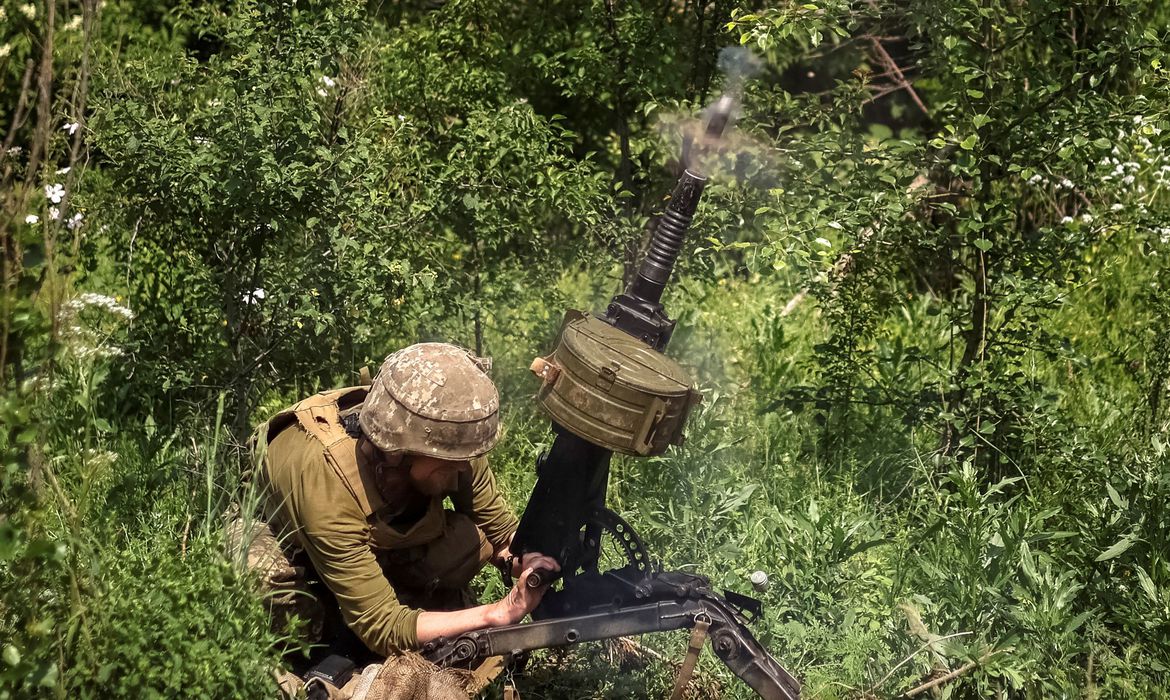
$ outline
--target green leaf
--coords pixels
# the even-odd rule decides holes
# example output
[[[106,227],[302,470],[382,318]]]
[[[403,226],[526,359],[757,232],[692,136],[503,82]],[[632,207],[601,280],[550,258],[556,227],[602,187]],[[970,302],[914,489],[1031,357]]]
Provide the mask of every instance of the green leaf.
[[[981,251],[986,252],[991,249],[993,245],[991,241],[985,238],[978,238],[972,244]],[[989,431],[983,431],[986,432],[991,432]]]
[[[1143,567],[1137,566],[1135,570],[1140,586],[1153,603],[1159,603],[1159,598],[1158,591],[1155,585]]]
[[[1106,483],[1105,486],[1110,499],[1118,508],[1123,510],[1127,508],[1127,503],[1110,483]]]
[[[978,140],[978,136],[976,134],[972,134],[960,143],[960,147],[965,150],[972,150],[976,144]]]
[[[1073,633],[1078,629],[1089,619],[1096,613],[1092,610],[1086,610],[1072,618],[1064,625],[1064,634],[1068,635]]]
[[[21,661],[21,656],[19,651],[12,643],[4,646],[3,653],[0,653],[0,657],[9,667],[17,667]]]
[[[1130,549],[1137,540],[1136,536],[1131,533],[1126,535],[1113,545],[1100,554],[1095,560],[1097,562],[1104,562],[1116,558]]]

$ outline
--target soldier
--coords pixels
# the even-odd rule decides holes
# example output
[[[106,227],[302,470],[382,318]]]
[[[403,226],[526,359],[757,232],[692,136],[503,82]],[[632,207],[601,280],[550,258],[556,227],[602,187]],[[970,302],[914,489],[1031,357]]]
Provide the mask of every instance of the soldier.
[[[269,527],[254,528],[248,564],[261,568],[276,621],[293,612],[308,620],[308,641],[319,641],[327,609],[308,593],[307,580],[317,577],[334,597],[342,619],[368,649],[381,656],[418,648],[430,640],[475,629],[517,623],[539,603],[545,589],[529,590],[524,581],[535,567],[559,568],[554,560],[539,554],[525,555],[522,562],[513,560],[507,551],[518,522],[501,496],[485,456],[498,439],[498,395],[480,359],[453,345],[425,342],[389,355],[371,387],[354,387],[317,394],[276,415],[257,430],[258,483],[263,490]],[[503,600],[474,607],[467,584],[489,560],[520,578]],[[453,509],[444,510],[445,497],[450,497]]]

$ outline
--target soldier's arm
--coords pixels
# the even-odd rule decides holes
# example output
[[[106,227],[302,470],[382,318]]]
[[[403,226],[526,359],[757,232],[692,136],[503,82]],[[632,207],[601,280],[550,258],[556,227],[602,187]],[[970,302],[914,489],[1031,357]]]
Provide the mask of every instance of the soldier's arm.
[[[417,621],[420,611],[401,604],[381,569],[369,545],[369,526],[356,502],[326,464],[322,463],[319,468],[300,469],[290,494],[288,508],[299,531],[299,538],[317,573],[336,598],[345,622],[370,649],[381,655],[418,647]]]
[[[485,456],[472,460],[470,473],[465,477],[460,479],[458,491],[451,498],[456,511],[461,512],[469,516],[484,533],[497,552],[505,551],[519,523],[498,488],[496,480]]]
[[[286,509],[296,514],[299,538],[316,571],[337,600],[345,622],[372,651],[385,655],[417,648],[436,637],[457,635],[475,629],[518,622],[539,603],[545,589],[533,591],[520,584],[501,601],[464,610],[451,612],[431,612],[410,608],[400,603],[369,546],[369,527],[360,509],[338,479],[333,478],[328,465],[321,463],[294,470],[297,475],[290,486]],[[556,568],[555,560],[526,557],[524,563],[529,568],[537,566]]]
[[[538,567],[560,570],[554,559],[537,554],[526,556],[524,562],[526,568],[520,578],[505,597],[500,601],[463,610],[444,612],[423,611],[417,618],[417,640],[420,645],[442,636],[453,637],[473,630],[518,623],[538,605],[548,586],[532,589],[527,586],[527,578]]]
[[[357,507],[348,507],[345,491],[330,493],[332,479],[324,479],[312,486],[313,492],[323,494],[318,507],[312,509],[304,528],[306,548],[317,572],[337,599],[346,623],[368,647],[377,653],[386,655],[408,649],[414,649],[440,636],[455,636],[475,629],[517,623],[538,604],[547,587],[532,591],[522,580],[500,601],[464,610],[448,612],[422,611],[406,607],[399,602],[368,545],[368,526]],[[526,576],[536,567],[557,569],[556,561],[540,555],[525,557]]]

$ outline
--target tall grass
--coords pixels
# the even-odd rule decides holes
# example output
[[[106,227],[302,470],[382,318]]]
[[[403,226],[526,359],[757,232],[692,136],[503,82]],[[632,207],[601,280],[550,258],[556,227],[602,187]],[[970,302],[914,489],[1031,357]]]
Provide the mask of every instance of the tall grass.
[[[694,368],[706,399],[691,420],[685,444],[662,458],[614,460],[610,505],[628,517],[667,567],[706,573],[716,585],[750,592],[747,576],[757,568],[770,574],[760,638],[804,681],[809,697],[894,696],[950,669],[967,669],[943,690],[954,697],[1022,696],[1167,697],[1169,584],[1164,553],[1167,460],[1162,440],[1141,415],[1145,390],[1133,367],[1150,347],[1151,306],[1131,280],[1149,277],[1151,271],[1118,240],[1116,249],[1101,251],[1100,273],[1065,299],[1048,321],[1075,341],[1066,354],[1033,357],[1033,379],[1050,393],[1036,398],[1030,453],[1012,456],[1010,474],[992,482],[970,462],[938,452],[938,436],[903,412],[877,402],[855,412],[855,432],[828,444],[816,402],[776,400],[788,389],[815,382],[816,348],[824,333],[812,300],[780,313],[798,290],[776,283],[729,279],[703,295],[681,295],[688,328],[672,345],[672,353]],[[909,298],[875,335],[875,381],[910,393],[930,385],[938,373],[910,349],[944,345],[948,331],[930,297]],[[517,506],[531,483],[531,464],[544,438],[545,423],[532,408],[530,384],[516,371],[502,381],[510,431],[494,462]],[[717,696],[746,697],[750,694],[708,655],[702,667]],[[643,642],[670,658],[680,658],[686,639],[668,634]],[[651,698],[671,667],[652,663],[651,679],[632,694]],[[578,667],[592,668],[602,696],[610,691],[608,664],[576,659]],[[524,367],[528,358],[508,347],[496,367]]]
[[[254,698],[275,696],[272,672],[278,661],[267,615],[250,579],[224,555],[221,514],[226,506],[233,460],[228,458],[218,426],[191,426],[166,436],[149,426],[111,425],[88,400],[97,394],[78,390],[78,382],[94,382],[93,366],[64,367],[42,408],[54,408],[57,420],[48,421],[42,435],[43,463],[34,466],[33,489],[16,522],[15,537],[0,557],[0,637],[5,665],[0,676],[0,697],[155,698],[187,697]]]
[[[1099,274],[1065,298],[1048,321],[1072,339],[1066,353],[1033,357],[1032,379],[1047,392],[1037,395],[1029,450],[1004,477],[990,480],[968,461],[941,453],[927,421],[877,400],[855,410],[849,434],[831,436],[817,396],[800,393],[817,382],[816,352],[826,333],[811,298],[783,312],[798,291],[780,281],[737,278],[708,286],[683,284],[669,303],[686,322],[671,351],[692,369],[705,396],[681,447],[656,459],[615,459],[609,504],[632,522],[665,567],[708,574],[717,587],[750,592],[747,576],[758,569],[770,576],[759,637],[805,683],[808,697],[891,697],[949,669],[967,669],[943,690],[954,697],[1169,696],[1164,676],[1170,663],[1170,569],[1162,546],[1168,537],[1165,429],[1148,413],[1145,368],[1156,345],[1156,317],[1136,280],[1153,272],[1119,239],[1101,255]],[[222,428],[222,401],[199,422],[162,434],[152,425],[117,424],[99,409],[103,369],[92,363],[63,368],[42,408],[51,408],[32,497],[0,554],[0,628],[3,650],[0,698],[47,692],[62,697],[269,697],[275,692],[269,672],[280,660],[266,614],[241,566],[223,553],[223,512],[249,497],[238,492],[238,451]],[[535,480],[534,458],[548,443],[547,421],[535,410],[527,362],[550,345],[561,314],[545,299],[519,299],[486,328],[505,413],[505,434],[492,459],[506,497],[519,512]],[[652,653],[618,655],[544,655],[535,662],[528,688],[536,694],[659,697],[674,668],[658,659],[680,659],[686,637],[675,633],[641,640]],[[926,295],[907,299],[874,335],[873,383],[917,392],[935,380],[933,367],[912,349],[942,344],[949,330]],[[555,300],[567,306],[596,308],[607,294],[603,274],[566,273]],[[713,697],[748,697],[747,689],[705,654],[697,693]],[[478,585],[484,601],[503,594],[499,581],[485,574]],[[273,394],[255,417],[258,421],[296,397]]]

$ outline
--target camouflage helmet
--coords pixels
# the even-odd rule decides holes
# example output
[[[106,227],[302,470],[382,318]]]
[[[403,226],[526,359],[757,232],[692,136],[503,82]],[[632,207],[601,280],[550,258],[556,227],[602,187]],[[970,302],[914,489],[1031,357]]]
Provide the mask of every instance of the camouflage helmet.
[[[498,440],[498,392],[485,371],[490,361],[478,358],[462,348],[445,343],[420,343],[390,354],[381,367],[360,412],[359,422],[364,435],[382,451],[419,454],[452,460],[467,460],[488,452]]]

